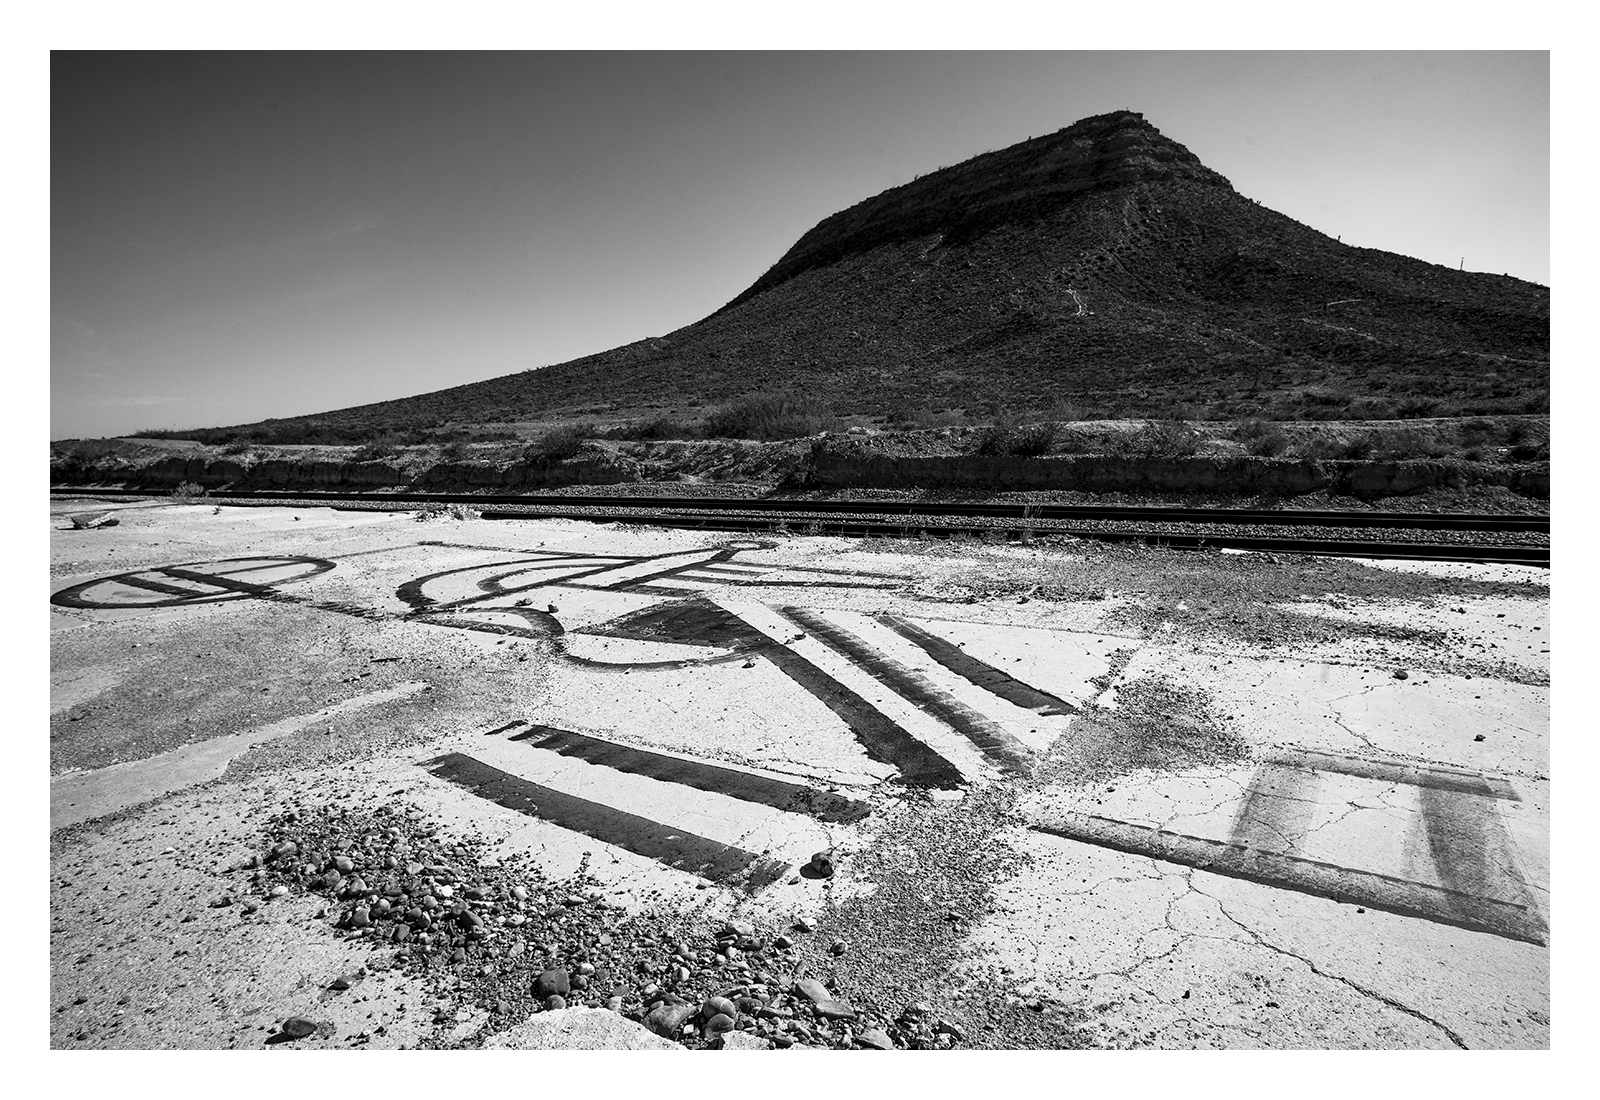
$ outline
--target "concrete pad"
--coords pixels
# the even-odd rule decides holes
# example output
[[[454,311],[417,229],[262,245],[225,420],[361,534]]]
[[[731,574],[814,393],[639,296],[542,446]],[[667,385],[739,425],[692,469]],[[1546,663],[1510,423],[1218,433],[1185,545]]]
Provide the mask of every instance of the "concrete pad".
[[[656,1035],[641,1024],[606,1009],[576,1007],[537,1013],[518,1025],[489,1037],[483,1044],[484,1050],[686,1050],[682,1045]]]
[[[546,703],[528,718],[543,723],[736,764],[744,764],[824,783],[871,786],[895,774],[891,766],[871,759],[844,724],[826,705],[809,694],[766,660],[758,657],[749,669],[739,662],[675,669],[604,673],[558,666],[554,671]],[[664,646],[659,652],[707,657],[720,652],[707,647]],[[594,653],[597,642],[621,643],[621,639],[584,638],[580,647]],[[605,655],[613,646],[599,646],[598,652]]]
[[[974,932],[972,945],[993,951],[992,964],[1009,967],[1026,989],[1080,1006],[1107,1045],[1133,1047],[1368,1047],[1539,1046],[1548,1045],[1548,950],[1539,946],[1359,907],[1019,829],[1006,839],[1031,860],[1021,875],[997,889],[997,911]]]
[[[284,736],[335,716],[415,694],[427,688],[425,683],[413,682],[359,696],[312,713],[291,717],[245,732],[201,741],[151,757],[86,772],[68,773],[51,779],[51,831],[108,814],[222,776],[230,762],[256,744]]]
[[[1531,599],[1457,596],[1427,602],[1401,601],[1348,605],[1306,600],[1276,606],[1281,610],[1339,620],[1439,631],[1450,637],[1453,657],[1489,662],[1503,662],[1526,669],[1534,676],[1549,681],[1551,640],[1548,601]],[[1347,639],[1332,649],[1359,652],[1361,639]]]
[[[870,703],[886,717],[948,761],[966,778],[973,781],[990,781],[998,776],[998,771],[969,740],[885,686],[846,657],[839,654],[822,642],[810,636],[771,607],[722,597],[716,601],[772,640],[782,644]]]
[[[1542,777],[1548,773],[1549,688],[1541,686],[1423,672],[1402,680],[1394,679],[1393,670],[1284,659],[1272,660],[1175,647],[1149,646],[1133,656],[1103,703],[1114,706],[1116,685],[1158,674],[1204,690],[1241,736],[1259,748],[1295,746],[1346,753],[1379,752],[1510,775]]]
[[[917,618],[917,624],[959,646],[969,654],[1080,707],[1091,702],[1102,692],[1094,680],[1104,676],[1111,668],[1111,654],[1135,644],[1127,637],[1060,628],[979,622],[950,618]]]
[[[580,798],[600,802],[615,809],[669,825],[704,838],[759,853],[799,866],[818,850],[854,843],[857,831],[850,826],[816,821],[812,818],[712,792],[613,769],[499,737],[481,737],[459,750],[509,773]]]

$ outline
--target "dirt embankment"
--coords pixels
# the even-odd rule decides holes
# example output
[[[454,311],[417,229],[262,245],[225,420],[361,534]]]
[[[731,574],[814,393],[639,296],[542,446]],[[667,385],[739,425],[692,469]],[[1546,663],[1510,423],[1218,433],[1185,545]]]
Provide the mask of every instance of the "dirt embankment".
[[[1536,500],[1549,498],[1549,463],[1492,463],[1455,459],[1310,459],[1218,454],[1181,455],[1073,454],[1050,455],[915,453],[919,448],[899,447],[885,436],[830,435],[773,443],[730,441],[656,442],[589,441],[575,454],[563,458],[531,457],[517,448],[480,446],[443,454],[438,447],[407,448],[391,457],[365,458],[353,447],[260,448],[232,455],[199,445],[180,452],[141,441],[72,441],[52,446],[51,485],[173,489],[188,482],[209,490],[489,490],[534,492],[578,485],[676,482],[688,485],[723,482],[798,489],[941,489],[983,491],[1049,490],[1125,494],[1292,496],[1323,493],[1366,500],[1493,485]]]
[[[815,454],[805,478],[807,487],[935,488],[1011,490],[1066,490],[1088,492],[1210,494],[1293,496],[1320,492],[1366,499],[1404,495],[1442,488],[1458,489],[1481,485],[1502,486],[1527,497],[1546,498],[1549,492],[1549,469],[1498,466],[1460,461],[1311,461],[1239,456],[1136,457],[1099,455],[1037,457],[1011,456],[893,456],[840,452],[822,448]]]

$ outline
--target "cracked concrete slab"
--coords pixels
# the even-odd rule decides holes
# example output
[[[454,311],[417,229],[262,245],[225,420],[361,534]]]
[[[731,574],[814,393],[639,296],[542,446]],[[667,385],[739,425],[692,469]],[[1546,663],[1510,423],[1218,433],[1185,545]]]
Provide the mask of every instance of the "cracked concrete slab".
[[[1074,581],[1090,554],[988,546],[982,558],[879,551],[856,539],[753,541],[709,571],[720,536],[557,521],[417,523],[404,516],[290,511],[151,508],[94,537],[60,531],[54,588],[136,569],[280,550],[336,561],[335,569],[240,602],[144,609],[52,608],[57,771],[99,762],[183,778],[163,753],[225,759],[221,778],[163,789],[143,807],[91,798],[84,823],[56,833],[52,902],[58,1045],[184,1045],[186,1021],[208,1010],[196,967],[231,968],[216,1028],[194,1030],[192,1045],[255,1044],[261,1012],[314,1014],[345,1040],[381,1025],[393,1046],[439,1037],[399,1007],[425,995],[384,976],[357,1012],[320,1009],[324,978],[354,949],[285,901],[209,955],[182,945],[200,923],[211,866],[290,794],[358,801],[406,799],[446,832],[479,837],[493,859],[528,855],[553,878],[585,870],[609,903],[637,911],[664,904],[709,921],[734,913],[823,917],[888,894],[943,895],[942,866],[883,823],[983,803],[998,821],[973,842],[1029,861],[977,886],[993,903],[960,946],[964,980],[998,967],[1007,988],[1047,995],[1084,1017],[1105,1046],[1536,1047],[1549,1044],[1548,949],[1474,926],[1460,899],[1477,899],[1479,924],[1516,932],[1508,911],[1549,914],[1549,690],[1532,671],[1509,679],[1430,663],[1389,635],[1361,652],[1323,642],[1281,652],[1257,642],[1274,616],[1306,611],[1393,626],[1417,614],[1469,641],[1492,642],[1539,621],[1541,600],[1419,598],[1335,606],[1309,569],[1305,601],[1283,596],[1285,566],[1274,566],[1261,619],[1220,606],[1245,567],[1229,562],[1203,608],[1141,592],[1169,559],[1128,552],[1119,591]],[[826,847],[838,854],[832,880],[785,875],[754,892],[499,802],[427,765],[450,757],[758,859],[789,866]],[[804,785],[869,807],[847,824],[514,740],[531,722],[647,752]],[[111,981],[111,957],[125,942],[137,961],[128,988],[155,1002],[163,954],[178,959],[182,984],[126,1032],[70,1003],[85,982]],[[568,554],[562,570],[625,561],[607,591],[517,582],[496,562]],[[975,597],[969,582],[1007,555],[1050,574],[1062,601],[1032,598],[1033,581],[1009,577],[1006,598]],[[152,844],[194,864],[175,896],[145,879]],[[418,595],[475,601],[469,624],[418,611]],[[140,942],[138,911],[153,902],[173,926]],[[346,703],[405,684],[428,687],[365,709]],[[612,626],[663,606],[683,621]],[[1233,623],[1251,639],[1232,644],[1205,623]],[[949,644],[943,659],[894,619]],[[105,866],[129,880],[104,904]],[[851,570],[875,575],[859,589],[832,583]],[[1072,818],[1079,840],[1042,831]],[[1029,764],[1008,771],[996,744]],[[698,561],[674,581],[651,574]]]

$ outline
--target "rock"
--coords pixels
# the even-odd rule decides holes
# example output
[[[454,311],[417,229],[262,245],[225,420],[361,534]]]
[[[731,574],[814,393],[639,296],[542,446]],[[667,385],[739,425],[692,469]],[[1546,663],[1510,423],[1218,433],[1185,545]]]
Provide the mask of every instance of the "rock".
[[[706,1025],[706,1032],[708,1036],[713,1035],[725,1034],[734,1030],[736,1025],[733,1018],[724,1014],[718,1014],[710,1018]]]
[[[344,991],[350,989],[355,983],[356,979],[348,975],[341,975],[333,980],[328,987],[332,991]]]
[[[773,946],[778,949],[783,950],[789,949],[793,946],[793,942],[791,938],[785,935],[778,935],[773,942]]]
[[[512,896],[518,900],[525,900],[530,896],[528,891],[523,885],[516,885],[511,890]]]
[[[670,1038],[680,1034],[683,1026],[694,1014],[695,1010],[691,1004],[660,1004],[645,1016],[643,1023],[650,1030],[658,1035]]]
[[[771,1041],[744,1031],[733,1030],[722,1034],[716,1049],[731,1050],[771,1050],[776,1042],[785,1046],[792,1045],[792,1041],[775,1035]]]
[[[830,945],[830,953],[836,956],[841,956],[847,952],[848,948],[848,944],[843,939],[834,939]]]
[[[951,1036],[953,1038],[958,1041],[964,1039],[964,1032],[955,1022],[944,1019],[940,1019],[937,1023],[935,1029],[937,1033]]]
[[[870,1028],[861,1032],[856,1038],[856,1042],[860,1045],[871,1049],[886,1050],[894,1050],[894,1044],[885,1031],[875,1028]]]
[[[1480,742],[1485,741],[1486,735],[1482,734],[1477,734],[1474,738],[1474,742]]]
[[[754,935],[754,925],[747,921],[732,919],[727,921],[719,934],[719,938],[730,938],[741,939],[750,937]]]
[[[822,983],[816,979],[807,977],[796,980],[794,984],[794,989],[815,1004],[832,999],[832,995]]]
[[[571,989],[568,971],[564,969],[551,969],[540,973],[535,980],[533,986],[534,995],[541,1000],[553,995],[567,996]]]
[[[802,932],[810,932],[814,930],[814,924],[804,916],[797,916],[793,923],[795,929]]]
[[[807,865],[808,869],[818,876],[824,878],[831,878],[835,872],[835,868],[832,849],[814,853]]]
[[[645,1027],[615,1012],[596,1008],[574,1007],[536,1014],[517,1026],[485,1039],[483,1049],[544,1050],[566,1049],[587,1050],[685,1050],[680,1044],[652,1033]]]
[[[70,516],[70,520],[74,529],[94,529],[119,525],[119,519],[106,510],[101,512],[81,513]]]
[[[285,840],[271,849],[270,854],[270,858],[275,859],[283,859],[297,854],[298,847],[294,841]]]
[[[623,1006],[623,997],[614,995],[608,998],[605,1006],[607,1010],[615,1012],[620,1012]]]
[[[932,1006],[926,1002],[919,1001],[908,1004],[904,1009],[902,1013],[902,1018],[913,1019],[929,1015],[932,1011]]]
[[[857,1014],[854,1008],[844,1001],[832,999],[827,999],[815,1003],[815,1010],[818,1015],[830,1020],[853,1020]]]
[[[563,996],[556,994],[552,994],[545,999],[544,1006],[547,1011],[554,1011],[566,1008],[566,1002]]]
[[[289,893],[289,886],[281,883],[272,887],[268,894],[272,897],[283,897]]]
[[[596,970],[593,964],[586,961],[579,963],[577,969],[579,974],[585,976],[591,976],[595,974]]]
[[[1408,679],[1408,672],[1403,669],[1394,671],[1393,676],[1394,678],[1400,680],[1404,680]]]
[[[350,874],[354,869],[354,862],[347,856],[341,855],[334,858],[333,862],[334,868],[342,874]]]
[[[701,1007],[700,1014],[703,1018],[709,1020],[718,1015],[725,1015],[731,1018],[737,1018],[738,1010],[732,1001],[725,997],[714,996],[707,999]]]
[[[295,1016],[284,1021],[280,1032],[292,1039],[299,1039],[311,1036],[317,1031],[317,1024],[308,1018]]]

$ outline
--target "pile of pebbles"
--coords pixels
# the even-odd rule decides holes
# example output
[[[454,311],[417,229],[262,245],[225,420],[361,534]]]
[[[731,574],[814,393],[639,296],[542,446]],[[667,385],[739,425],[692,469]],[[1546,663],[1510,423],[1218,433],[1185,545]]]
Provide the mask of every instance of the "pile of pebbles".
[[[552,882],[526,860],[485,861],[479,839],[445,839],[416,807],[351,808],[329,805],[288,810],[267,820],[260,849],[235,862],[229,873],[244,876],[244,886],[212,902],[213,906],[240,903],[246,916],[279,898],[313,893],[330,901],[316,913],[340,936],[360,939],[393,956],[391,964],[425,976],[455,1004],[436,1013],[434,1024],[446,1028],[461,1005],[472,1004],[490,1015],[479,1039],[520,1022],[534,1013],[578,1006],[610,1009],[690,1048],[947,1048],[961,1043],[963,1030],[922,1003],[909,1004],[893,1018],[870,1007],[858,1007],[805,971],[801,947],[838,958],[850,950],[844,941],[802,945],[815,927],[802,917],[779,933],[740,919],[708,923],[679,913],[630,913],[607,898],[585,874]],[[329,990],[348,988],[348,978],[330,975]]]

